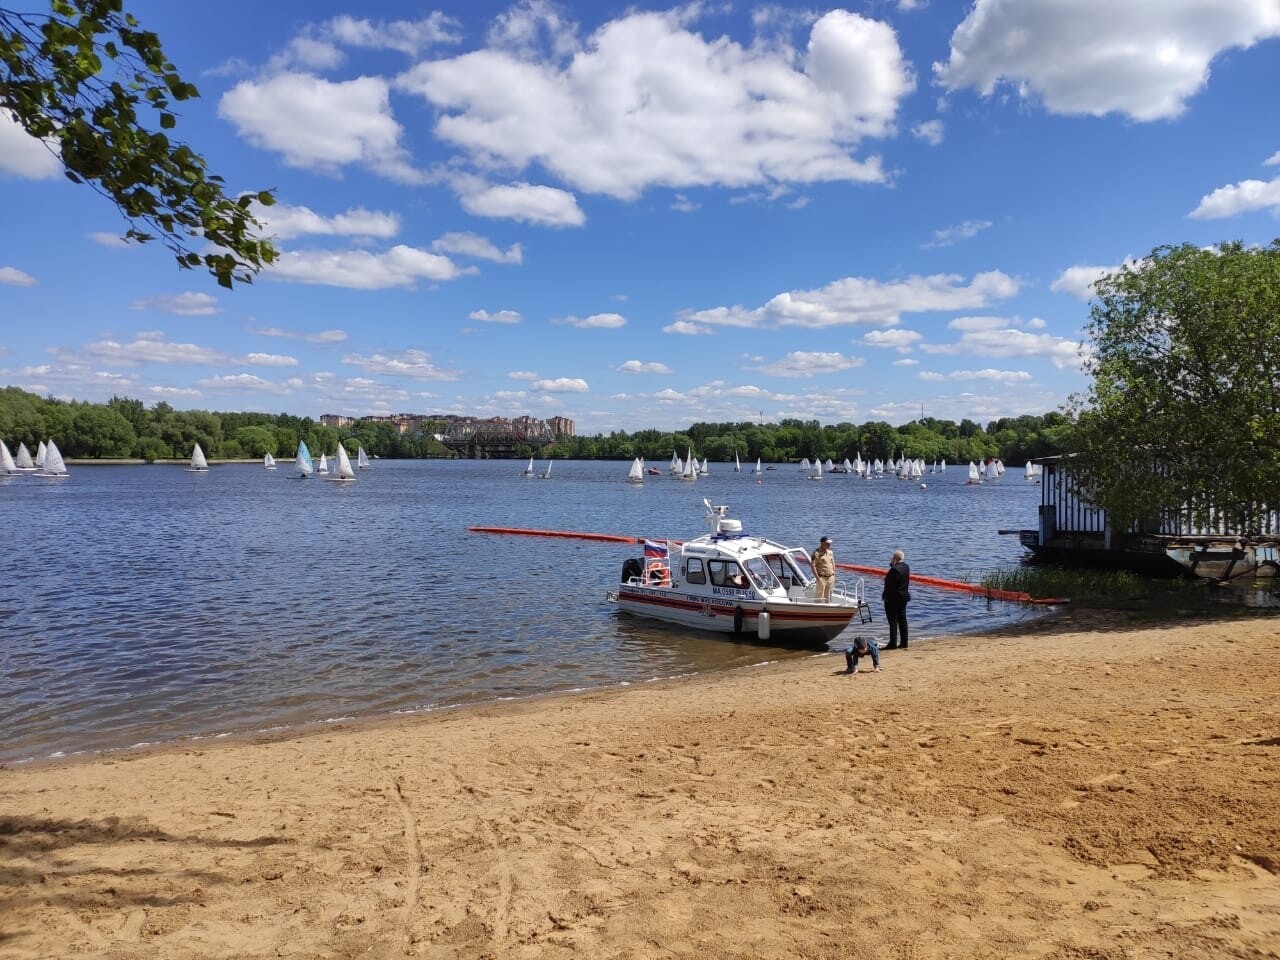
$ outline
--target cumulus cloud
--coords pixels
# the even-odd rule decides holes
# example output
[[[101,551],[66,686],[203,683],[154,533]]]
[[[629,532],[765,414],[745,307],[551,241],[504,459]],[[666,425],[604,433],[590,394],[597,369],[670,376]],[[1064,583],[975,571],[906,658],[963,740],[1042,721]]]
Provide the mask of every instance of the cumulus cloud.
[[[911,130],[913,135],[931,145],[936,146],[941,144],[944,139],[944,126],[941,120],[934,119],[916,124]]]
[[[571,326],[583,329],[615,329],[625,326],[627,322],[625,318],[616,313],[601,313],[582,318],[571,316],[554,320],[553,323]]]
[[[0,108],[0,174],[6,174],[24,179],[49,179],[57,176],[63,171],[54,141],[43,141],[28,134],[9,110]]]
[[[251,212],[263,225],[265,234],[282,239],[288,239],[306,235],[323,235],[386,239],[396,235],[400,228],[400,220],[396,214],[357,208],[329,217],[318,214],[306,206],[277,203],[269,208],[253,202]]]
[[[762,307],[749,309],[739,306],[680,311],[680,319],[695,324],[757,328],[794,327],[817,328],[853,324],[892,326],[898,324],[902,313],[963,309],[981,307],[1017,294],[1019,283],[999,270],[977,274],[967,284],[962,276],[946,274],[916,276],[889,282],[853,277],[838,280],[818,290],[794,291],[778,294]]]
[[[538,374],[527,371],[511,371],[506,375],[510,379],[521,381],[536,381],[541,379]]]
[[[414,56],[433,46],[455,44],[461,40],[460,26],[456,20],[440,12],[433,12],[418,21],[374,21],[343,15],[330,20],[321,28],[322,33],[347,46],[369,49],[390,49]]]
[[[501,324],[516,324],[522,322],[522,315],[516,311],[506,310],[501,310],[491,313],[482,309],[478,309],[469,313],[469,319],[482,322]]]
[[[345,331],[335,329],[313,333],[289,331],[274,327],[263,327],[259,328],[250,326],[246,328],[247,332],[258,335],[305,341],[314,344],[328,344],[344,342],[347,338]]]
[[[573,194],[558,188],[520,182],[504,185],[486,186],[462,192],[460,199],[463,208],[473,215],[494,218],[503,218],[545,226],[558,227],[581,226],[587,221]]]
[[[419,379],[447,381],[455,381],[461,379],[462,371],[442,369],[431,362],[430,353],[416,349],[409,349],[394,355],[378,353],[370,355],[347,354],[342,359],[343,363],[356,367],[368,373],[413,377]]]
[[[978,0],[951,37],[949,61],[933,64],[937,80],[951,91],[970,86],[989,97],[1000,84],[1009,84],[1022,96],[1038,95],[1050,113],[1099,116],[1116,112],[1144,122],[1181,115],[1188,100],[1208,83],[1210,63],[1222,52],[1280,35],[1280,9],[1274,0],[1104,0]]]
[[[928,249],[951,246],[973,237],[992,226],[992,222],[985,220],[968,220],[959,224],[949,227],[934,231],[934,239],[921,245],[922,249]]]
[[[715,333],[714,329],[710,326],[685,320],[678,320],[661,328],[664,333],[678,334],[687,336],[708,335]]]
[[[421,96],[440,114],[434,132],[484,168],[499,163],[518,171],[537,165],[574,189],[632,200],[649,187],[746,186],[776,182],[879,181],[886,178],[877,157],[858,159],[851,155],[864,139],[891,135],[898,105],[916,84],[891,26],[837,9],[814,21],[802,55],[781,44],[742,45],[727,37],[706,40],[687,25],[697,6],[669,12],[632,12],[607,23],[583,42],[575,38],[571,23],[519,16],[495,28],[488,48],[419,64],[396,79],[398,87]]]
[[[158,399],[195,399],[203,396],[202,392],[193,388],[183,388],[161,385],[155,385],[142,388],[142,392]]]
[[[169,342],[162,332],[138,332],[133,341],[126,343],[105,339],[88,344],[84,349],[84,353],[92,357],[118,365],[130,366],[143,363],[214,365],[234,362],[235,358],[221,351],[189,343]]]
[[[277,153],[287,165],[334,175],[349,164],[361,164],[388,178],[407,183],[421,183],[425,176],[414,170],[400,142],[402,129],[391,113],[388,83],[381,78],[368,76],[338,83],[303,73],[285,73],[263,80],[243,81],[220,98],[218,115],[232,123],[240,135],[254,145]]]
[[[262,353],[248,353],[245,359],[248,364],[259,366],[269,366],[282,367],[297,366],[300,362],[295,358],[284,355],[278,355]]]
[[[806,378],[818,375],[838,372],[862,366],[865,362],[862,358],[849,357],[837,352],[815,352],[795,351],[776,361],[758,366],[759,371],[773,376],[799,378]]]
[[[129,247],[129,242],[123,237],[117,234],[103,231],[89,233],[89,239],[101,246],[114,249]]]
[[[987,368],[980,370],[958,370],[945,374],[927,371],[922,371],[916,374],[917,378],[921,380],[937,382],[960,381],[970,381],[974,380],[989,381],[1010,385],[1029,381],[1033,378],[1030,373],[1023,371],[1007,371]]]
[[[443,235],[432,243],[432,251],[496,262],[518,264],[522,263],[522,249],[519,243],[512,244],[506,251],[502,251],[490,240],[477,234],[468,232],[451,232]]]
[[[957,342],[950,344],[922,344],[920,349],[929,354],[982,356],[1004,358],[1043,358],[1059,369],[1077,369],[1082,365],[1081,347],[1078,342],[1044,333],[1031,333],[1008,326],[1002,329],[991,326],[976,325],[965,330]]]
[[[616,368],[618,372],[631,373],[671,374],[673,370],[664,363],[658,362],[644,362],[637,360],[630,360],[623,363]]]
[[[1117,272],[1123,267],[1133,267],[1137,261],[1127,257],[1121,264],[1108,266],[1078,265],[1067,268],[1049,285],[1052,291],[1066,293],[1086,301],[1094,296],[1094,284],[1103,277]]]
[[[1220,187],[1202,198],[1199,204],[1188,216],[1197,219],[1220,219],[1260,210],[1269,210],[1280,214],[1280,177],[1269,181],[1250,179],[1231,185]]]
[[[13,267],[6,266],[0,268],[0,284],[4,284],[16,286],[33,286],[37,284],[37,280],[33,277],[25,272]]]
[[[192,316],[209,316],[221,312],[217,298],[207,294],[191,292],[186,292],[177,295],[153,297],[135,301],[130,305],[133,310],[158,310],[179,315]]]
[[[542,379],[532,382],[532,389],[553,393],[562,393],[566,392],[581,393],[590,391],[586,380],[579,378],[557,378],[555,379]]]
[[[895,349],[901,352],[909,352],[915,344],[919,343],[923,338],[922,334],[916,331],[900,329],[870,331],[863,336],[861,342],[869,346],[883,348]]]
[[[281,382],[270,381],[252,374],[242,373],[209,377],[197,381],[197,386],[216,391],[243,391],[281,395],[293,394],[304,386],[302,379],[294,378]]]
[[[398,245],[382,253],[359,250],[333,251],[290,251],[282,253],[276,262],[262,272],[269,279],[365,290],[377,290],[398,287],[412,288],[419,280],[444,281],[477,272],[474,267],[461,268],[447,257],[405,245]]]

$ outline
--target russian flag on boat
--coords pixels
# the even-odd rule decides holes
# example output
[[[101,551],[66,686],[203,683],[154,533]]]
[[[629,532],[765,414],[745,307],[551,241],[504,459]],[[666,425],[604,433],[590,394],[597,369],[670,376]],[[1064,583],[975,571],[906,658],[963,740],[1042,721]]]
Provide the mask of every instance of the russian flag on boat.
[[[668,556],[668,547],[666,541],[653,541],[646,539],[644,541],[644,557],[647,559],[666,559]]]

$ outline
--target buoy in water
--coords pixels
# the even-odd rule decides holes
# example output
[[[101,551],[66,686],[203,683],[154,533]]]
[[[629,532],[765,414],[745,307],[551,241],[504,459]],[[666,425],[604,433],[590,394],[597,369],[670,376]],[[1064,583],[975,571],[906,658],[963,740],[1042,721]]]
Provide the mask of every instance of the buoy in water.
[[[922,483],[919,485],[920,489],[927,489],[927,485],[926,483]]]

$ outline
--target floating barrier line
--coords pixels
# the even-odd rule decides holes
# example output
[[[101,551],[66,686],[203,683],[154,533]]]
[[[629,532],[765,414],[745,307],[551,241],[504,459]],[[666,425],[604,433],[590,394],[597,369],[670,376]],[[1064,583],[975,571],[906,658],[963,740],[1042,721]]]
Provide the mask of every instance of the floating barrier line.
[[[1062,604],[1069,601],[1061,598],[1033,598],[1028,593],[989,588],[975,584],[922,575],[912,573],[910,580],[914,583],[984,596],[993,599],[1033,604],[1050,605]],[[628,536],[585,532],[504,527],[472,526],[467,528],[468,532],[508,535],[534,536],[629,544],[641,544],[645,538]],[[879,577],[886,575],[886,569],[845,563],[837,563],[837,568]],[[682,541],[660,538],[674,546],[681,545]]]

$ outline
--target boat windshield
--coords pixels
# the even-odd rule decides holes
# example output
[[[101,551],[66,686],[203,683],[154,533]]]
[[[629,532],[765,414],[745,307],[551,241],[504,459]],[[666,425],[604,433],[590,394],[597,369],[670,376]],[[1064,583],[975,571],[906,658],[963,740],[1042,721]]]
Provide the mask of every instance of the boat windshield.
[[[809,556],[802,548],[789,550],[787,557],[792,567],[797,570],[800,575],[800,579],[806,586],[817,579]]]
[[[750,557],[745,560],[743,564],[748,574],[758,589],[764,590],[773,589],[781,586],[780,581],[763,557]]]
[[[814,575],[809,558],[802,550],[795,550],[788,553],[771,553],[763,555],[762,561],[768,568],[773,576],[785,587],[795,586],[806,587],[813,581]]]

